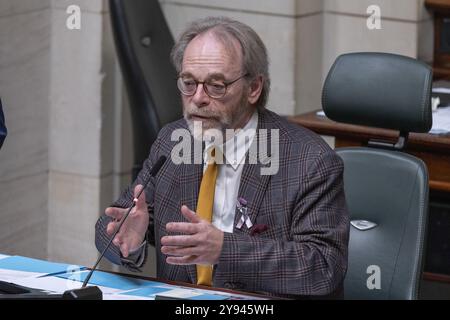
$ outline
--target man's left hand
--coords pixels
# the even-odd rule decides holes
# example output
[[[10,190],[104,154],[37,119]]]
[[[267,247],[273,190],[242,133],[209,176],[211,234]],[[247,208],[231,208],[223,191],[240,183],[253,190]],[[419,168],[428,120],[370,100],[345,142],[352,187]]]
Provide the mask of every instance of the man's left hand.
[[[198,217],[195,212],[190,210],[187,206],[183,205],[181,209],[181,214],[190,222],[171,222],[166,225],[167,232],[172,233],[180,233],[183,235],[169,236],[165,236],[161,238],[161,252],[168,256],[166,262],[170,264],[181,265],[199,264],[202,265],[212,265],[218,262],[222,248],[224,235],[222,231],[218,229],[209,222]]]

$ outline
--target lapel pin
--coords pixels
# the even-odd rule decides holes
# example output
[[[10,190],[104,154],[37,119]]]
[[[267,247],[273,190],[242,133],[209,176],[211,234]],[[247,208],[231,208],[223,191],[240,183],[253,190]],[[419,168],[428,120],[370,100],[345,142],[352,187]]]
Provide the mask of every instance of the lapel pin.
[[[244,222],[248,229],[250,229],[253,225],[248,214],[248,211],[247,202],[244,198],[240,197],[237,202],[237,208],[241,215],[241,216],[238,223],[236,227],[240,230],[244,224]]]

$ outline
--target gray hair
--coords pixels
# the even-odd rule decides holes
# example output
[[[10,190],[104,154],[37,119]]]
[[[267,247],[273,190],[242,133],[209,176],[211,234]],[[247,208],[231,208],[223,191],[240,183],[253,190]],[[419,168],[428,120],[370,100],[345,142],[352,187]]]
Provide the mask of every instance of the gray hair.
[[[242,69],[249,74],[247,75],[252,79],[258,76],[263,76],[263,86],[261,94],[256,104],[257,108],[264,108],[268,99],[270,89],[269,64],[267,51],[265,46],[261,39],[253,29],[243,23],[224,17],[209,17],[192,22],[184,32],[174,46],[171,53],[171,60],[179,74],[182,68],[182,63],[185,50],[189,43],[197,36],[210,31],[221,41],[227,43],[231,37],[237,40],[240,44],[243,57],[243,64]]]

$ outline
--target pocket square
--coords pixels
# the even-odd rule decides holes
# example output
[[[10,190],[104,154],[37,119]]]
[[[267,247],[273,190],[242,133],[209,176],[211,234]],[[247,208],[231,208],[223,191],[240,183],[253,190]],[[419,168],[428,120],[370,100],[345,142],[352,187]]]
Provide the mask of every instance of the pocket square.
[[[250,235],[252,236],[260,234],[264,232],[268,229],[268,226],[265,224],[254,224],[250,231]]]

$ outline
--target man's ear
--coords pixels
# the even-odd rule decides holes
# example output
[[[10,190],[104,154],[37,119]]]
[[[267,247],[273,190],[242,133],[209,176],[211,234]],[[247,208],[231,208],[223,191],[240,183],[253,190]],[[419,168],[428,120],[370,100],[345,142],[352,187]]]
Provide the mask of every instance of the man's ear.
[[[248,102],[252,105],[256,104],[261,94],[263,87],[263,85],[264,81],[263,76],[260,75],[253,79],[251,83],[250,83],[248,95]]]

